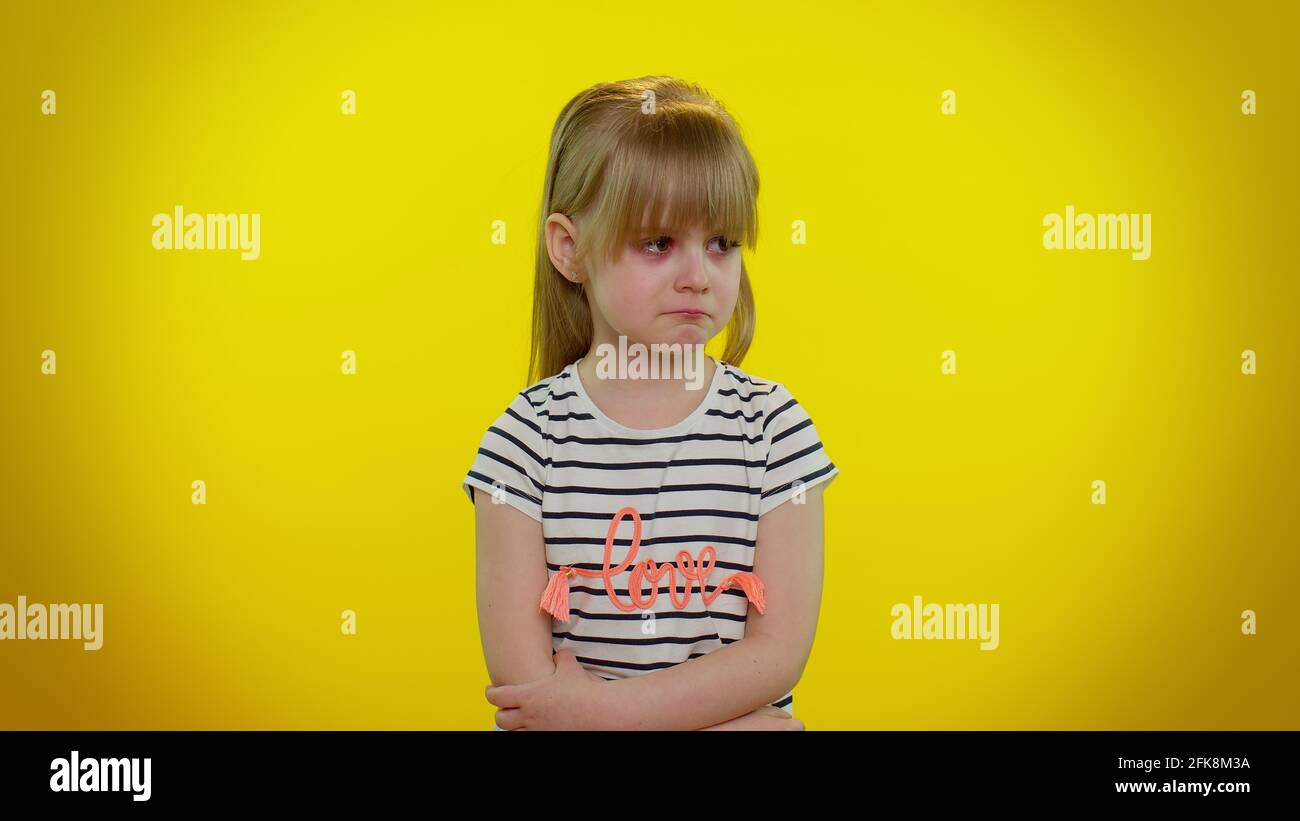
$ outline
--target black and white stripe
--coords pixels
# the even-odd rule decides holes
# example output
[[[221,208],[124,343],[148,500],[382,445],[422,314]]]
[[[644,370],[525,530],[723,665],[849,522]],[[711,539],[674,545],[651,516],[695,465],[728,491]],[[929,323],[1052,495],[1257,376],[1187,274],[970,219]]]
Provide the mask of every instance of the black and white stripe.
[[[650,558],[658,565],[674,565],[680,550],[695,558],[706,544],[716,549],[716,563],[704,589],[710,593],[732,572],[753,570],[759,518],[789,499],[798,489],[829,481],[837,474],[806,411],[782,385],[758,379],[723,362],[698,409],[680,424],[661,430],[632,430],[608,419],[587,397],[575,365],[522,391],[486,432],[463,488],[503,492],[502,500],[541,522],[546,564],[552,574],[565,565],[600,570],[609,523],[622,507],[635,507],[642,520],[642,536],[635,562]],[[601,578],[580,577],[570,582],[570,622],[553,621],[553,649],[571,648],[584,667],[605,678],[620,678],[674,666],[743,638],[749,602],[739,588],[724,590],[706,607],[693,581],[689,589],[675,567],[655,584],[657,598],[648,610],[621,611],[611,600]],[[634,524],[625,517],[613,543],[611,564],[616,566],[628,556]],[[628,603],[631,564],[610,581],[619,600]],[[669,587],[690,595],[686,609],[678,611],[669,597]],[[789,709],[793,695],[788,693],[773,704]],[[642,579],[642,598],[650,596],[650,580]]]

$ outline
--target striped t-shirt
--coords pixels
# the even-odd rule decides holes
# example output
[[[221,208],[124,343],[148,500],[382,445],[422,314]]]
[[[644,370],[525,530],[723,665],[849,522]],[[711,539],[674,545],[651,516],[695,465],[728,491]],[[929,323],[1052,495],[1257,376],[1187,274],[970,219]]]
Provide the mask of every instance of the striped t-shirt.
[[[567,583],[569,621],[552,620],[553,652],[568,647],[584,668],[609,680],[639,675],[697,658],[743,637],[749,600],[740,584],[722,585],[734,572],[752,573],[759,518],[804,489],[830,480],[839,472],[825,451],[810,417],[784,386],[753,377],[720,361],[705,399],[689,416],[671,427],[651,430],[628,428],[607,417],[586,395],[575,363],[522,391],[487,431],[463,486],[472,500],[474,487],[541,522],[551,584]],[[630,507],[639,514],[642,531],[635,557],[609,579],[617,602],[612,601],[603,577],[554,578],[566,565],[600,573],[605,568],[606,540],[616,513]],[[609,561],[611,570],[625,561],[633,546],[634,520],[625,512],[616,528]],[[634,570],[647,558],[661,571],[657,584],[647,575],[640,576],[640,594],[629,590]],[[792,713],[793,695],[789,692],[771,704]],[[704,596],[690,575],[705,575]],[[717,553],[708,575],[707,545]]]

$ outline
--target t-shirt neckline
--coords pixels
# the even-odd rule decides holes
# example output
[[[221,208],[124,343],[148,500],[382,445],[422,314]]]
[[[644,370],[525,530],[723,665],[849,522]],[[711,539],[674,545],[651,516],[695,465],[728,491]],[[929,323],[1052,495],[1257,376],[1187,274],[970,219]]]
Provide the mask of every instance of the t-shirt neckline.
[[[680,421],[668,427],[652,429],[630,428],[607,416],[591,399],[584,388],[578,368],[581,358],[566,367],[573,384],[573,389],[582,403],[586,405],[587,409],[599,423],[619,433],[638,438],[651,438],[676,435],[688,432],[692,428],[704,417],[713,405],[723,374],[725,363],[710,356],[715,363],[716,367],[705,397],[693,411]]]

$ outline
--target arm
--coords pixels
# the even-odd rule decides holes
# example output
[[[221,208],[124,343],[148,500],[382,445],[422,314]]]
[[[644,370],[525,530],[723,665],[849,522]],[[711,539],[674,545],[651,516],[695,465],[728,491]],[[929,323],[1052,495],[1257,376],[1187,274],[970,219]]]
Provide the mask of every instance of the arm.
[[[660,729],[664,730],[723,729],[773,729],[774,718],[760,709],[792,688],[800,677],[811,650],[820,604],[823,570],[823,509],[821,485],[809,489],[804,505],[786,501],[760,518],[754,570],[765,583],[769,612],[764,616],[751,608],[747,617],[745,638],[696,659],[659,671],[607,683],[584,671],[567,648],[553,655],[554,666],[535,681],[487,688],[488,699],[498,707],[498,725],[506,729]],[[783,728],[803,729],[801,722]]]
[[[822,485],[808,489],[804,505],[786,501],[759,519],[754,571],[765,583],[768,612],[762,615],[750,606],[744,638],[699,658],[662,670],[605,684],[605,721],[613,729],[700,729],[752,712],[790,691],[799,680],[811,652],[820,606],[824,564],[823,555],[824,539]]]
[[[699,731],[801,731],[805,729],[801,721],[783,710],[766,704],[757,710],[735,719],[702,728]]]
[[[476,598],[480,635],[490,679],[493,685],[516,684],[533,681],[555,673],[555,665],[552,659],[551,617],[536,605],[549,578],[543,557],[545,553],[541,524],[507,504],[492,504],[489,496],[475,488],[474,496],[476,539]]]

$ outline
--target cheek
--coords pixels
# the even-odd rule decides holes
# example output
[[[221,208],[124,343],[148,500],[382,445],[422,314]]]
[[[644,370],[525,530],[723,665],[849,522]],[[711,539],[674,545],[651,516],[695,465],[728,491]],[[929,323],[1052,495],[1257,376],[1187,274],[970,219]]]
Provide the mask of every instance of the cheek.
[[[640,321],[643,308],[654,303],[655,280],[633,266],[625,265],[615,269],[603,272],[596,293],[596,300],[600,311],[605,318],[617,331],[633,332]]]
[[[635,309],[649,304],[665,287],[661,276],[652,265],[638,265],[636,259],[625,259],[617,268],[607,271],[604,275],[603,289],[611,308],[616,311],[635,313]]]
[[[638,275],[636,271],[623,271],[610,277],[605,290],[606,302],[608,307],[613,314],[627,318],[636,317],[647,305],[654,303],[656,292],[655,284],[652,278]]]
[[[740,265],[737,263],[734,268],[718,278],[714,285],[715,296],[720,308],[733,307],[738,298],[741,273]]]

